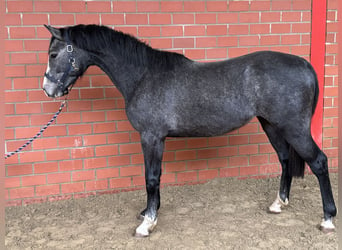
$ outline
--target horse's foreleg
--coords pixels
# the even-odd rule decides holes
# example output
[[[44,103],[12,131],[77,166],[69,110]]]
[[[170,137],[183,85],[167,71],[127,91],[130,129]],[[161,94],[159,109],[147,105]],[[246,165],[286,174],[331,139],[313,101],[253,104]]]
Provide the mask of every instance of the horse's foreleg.
[[[142,133],[141,136],[142,147],[144,155],[145,169],[145,176],[147,196],[147,206],[145,210],[141,212],[140,217],[143,218],[143,222],[136,228],[135,236],[140,237],[145,237],[149,235],[157,224],[157,211],[160,205],[160,185],[161,167],[164,144],[164,138],[160,138],[155,136],[151,133]]]

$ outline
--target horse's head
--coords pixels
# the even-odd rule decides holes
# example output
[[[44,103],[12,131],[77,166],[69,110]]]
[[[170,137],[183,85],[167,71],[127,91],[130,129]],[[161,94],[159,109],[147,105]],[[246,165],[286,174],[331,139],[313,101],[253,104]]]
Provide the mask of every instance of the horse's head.
[[[78,78],[83,74],[87,67],[86,63],[88,55],[82,50],[78,48],[72,43],[67,31],[67,29],[62,28],[60,29],[45,25],[52,35],[49,48],[49,55],[48,64],[44,79],[43,85],[43,89],[49,97],[60,97],[67,94],[71,88]]]

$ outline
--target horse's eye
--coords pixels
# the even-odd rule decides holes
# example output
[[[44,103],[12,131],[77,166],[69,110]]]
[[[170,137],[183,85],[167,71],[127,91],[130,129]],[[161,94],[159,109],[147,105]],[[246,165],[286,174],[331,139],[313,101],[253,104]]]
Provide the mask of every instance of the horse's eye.
[[[55,58],[56,58],[58,54],[56,53],[52,53],[51,52],[50,57],[54,59]]]

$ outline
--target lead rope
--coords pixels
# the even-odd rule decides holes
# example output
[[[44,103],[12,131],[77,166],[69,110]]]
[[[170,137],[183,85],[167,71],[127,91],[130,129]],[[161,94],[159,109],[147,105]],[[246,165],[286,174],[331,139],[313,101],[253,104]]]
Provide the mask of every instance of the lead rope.
[[[5,154],[5,159],[9,158],[10,157],[19,152],[29,145],[43,133],[52,123],[57,117],[61,112],[66,103],[66,100],[64,100],[61,104],[59,109],[54,115],[48,123],[43,127],[42,127],[38,133],[24,144],[16,150],[12,152]]]

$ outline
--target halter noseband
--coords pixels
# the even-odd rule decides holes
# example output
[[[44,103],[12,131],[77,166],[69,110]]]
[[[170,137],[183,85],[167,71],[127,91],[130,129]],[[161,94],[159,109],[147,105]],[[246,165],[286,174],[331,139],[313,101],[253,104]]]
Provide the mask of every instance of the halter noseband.
[[[69,60],[69,65],[68,69],[64,72],[62,77],[60,78],[62,79],[57,79],[53,76],[46,72],[44,75],[44,76],[52,82],[57,84],[59,88],[60,88],[64,91],[63,92],[64,95],[68,94],[69,90],[68,87],[64,90],[63,90],[65,79],[69,76],[70,72],[77,72],[79,69],[76,64],[76,60],[74,56],[74,50],[72,44],[70,40],[67,31],[66,34],[65,40],[67,44],[66,46],[66,50],[68,54]],[[72,84],[70,89],[70,91],[73,86],[73,84]]]

